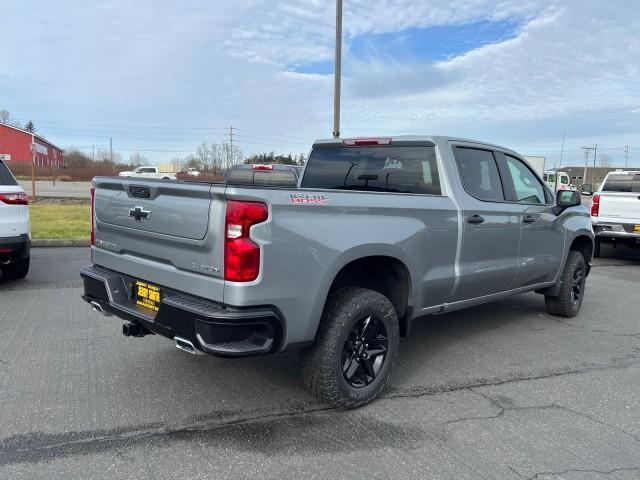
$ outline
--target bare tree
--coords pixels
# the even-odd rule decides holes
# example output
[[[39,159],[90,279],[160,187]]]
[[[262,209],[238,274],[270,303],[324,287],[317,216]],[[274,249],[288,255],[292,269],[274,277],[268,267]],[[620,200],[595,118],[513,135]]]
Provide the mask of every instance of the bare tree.
[[[8,124],[10,120],[11,117],[10,112],[5,109],[1,109],[0,112],[0,124]]]
[[[145,157],[141,154],[137,152],[134,153],[129,156],[129,163],[132,165],[147,165],[148,161],[146,157]]]
[[[106,163],[110,162],[111,158],[111,152],[107,149],[97,149],[95,157],[96,161],[101,161]],[[120,153],[113,151],[113,163],[122,163],[122,156]]]
[[[233,145],[233,146],[229,143],[224,143],[221,146],[222,154],[223,168],[227,170],[231,169],[235,165],[242,162],[243,156],[242,152],[237,145]]]
[[[24,129],[29,132],[31,133],[35,133],[37,129],[34,123],[30,120],[29,120],[25,126]]]
[[[606,154],[600,154],[599,157],[599,166],[607,168],[611,167],[612,161],[611,163],[611,158]]]

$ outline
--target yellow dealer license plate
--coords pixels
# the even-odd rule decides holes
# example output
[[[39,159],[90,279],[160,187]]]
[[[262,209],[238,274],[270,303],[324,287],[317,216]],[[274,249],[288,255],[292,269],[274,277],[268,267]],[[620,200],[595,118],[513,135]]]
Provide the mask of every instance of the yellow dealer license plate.
[[[634,233],[640,233],[640,224],[636,224],[634,227]]]
[[[161,299],[161,292],[159,287],[146,283],[147,282],[136,281],[136,304],[149,309],[158,312]]]

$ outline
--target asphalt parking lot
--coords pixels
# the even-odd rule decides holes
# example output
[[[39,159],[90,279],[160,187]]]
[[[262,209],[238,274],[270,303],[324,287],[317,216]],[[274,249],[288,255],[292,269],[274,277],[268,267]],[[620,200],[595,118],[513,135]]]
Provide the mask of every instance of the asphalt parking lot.
[[[603,246],[603,258],[595,260],[581,314],[572,320],[547,316],[541,295],[528,294],[489,305],[418,321],[410,338],[404,339],[390,386],[379,401],[357,411],[337,412],[315,402],[301,384],[298,353],[234,360],[190,356],[175,349],[170,341],[157,337],[123,338],[120,320],[95,315],[80,298],[79,268],[88,262],[88,249],[33,249],[32,271],[25,281],[0,283],[0,479],[74,478],[298,478],[569,479],[640,479],[640,252]]]

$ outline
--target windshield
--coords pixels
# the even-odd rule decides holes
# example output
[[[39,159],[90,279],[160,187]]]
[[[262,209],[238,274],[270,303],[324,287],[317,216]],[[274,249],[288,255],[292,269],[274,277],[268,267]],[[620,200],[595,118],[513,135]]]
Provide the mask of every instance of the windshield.
[[[545,180],[549,182],[554,183],[556,182],[557,178],[556,174],[545,174]]]

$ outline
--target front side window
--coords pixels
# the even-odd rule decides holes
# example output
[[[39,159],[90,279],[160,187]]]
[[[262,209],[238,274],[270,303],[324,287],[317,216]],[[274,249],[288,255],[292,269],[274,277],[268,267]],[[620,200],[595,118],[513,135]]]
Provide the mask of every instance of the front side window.
[[[504,194],[500,177],[496,161],[492,152],[490,151],[471,148],[455,147],[455,153],[464,187],[467,192],[478,199],[485,201],[504,201]]]
[[[315,148],[310,155],[301,186],[303,188],[315,188],[423,194],[440,195],[441,191],[436,156],[434,147],[424,146],[381,146],[379,147],[343,147]]]
[[[516,201],[520,203],[545,204],[545,197],[544,188],[537,178],[533,173],[523,162],[516,158],[509,155],[505,155],[509,173],[514,186],[516,197]]]

